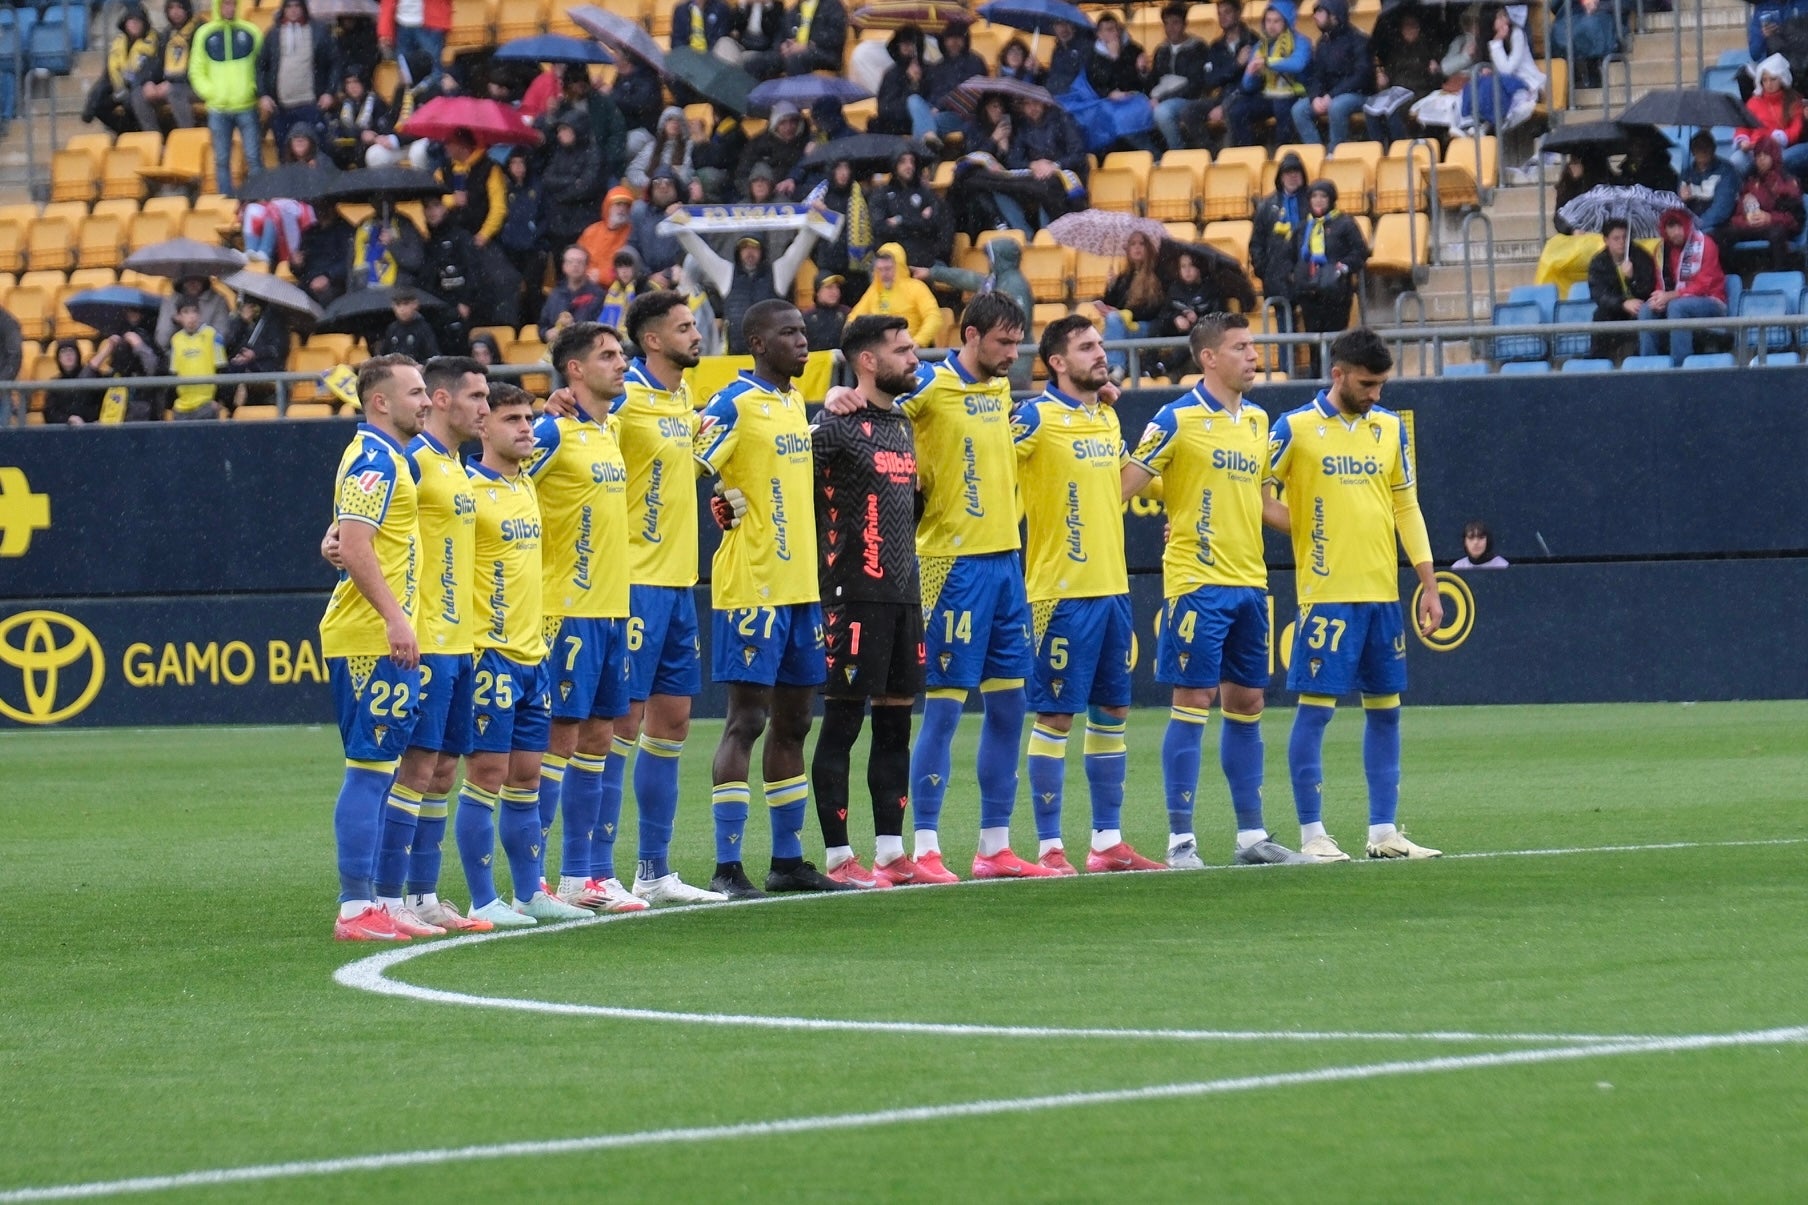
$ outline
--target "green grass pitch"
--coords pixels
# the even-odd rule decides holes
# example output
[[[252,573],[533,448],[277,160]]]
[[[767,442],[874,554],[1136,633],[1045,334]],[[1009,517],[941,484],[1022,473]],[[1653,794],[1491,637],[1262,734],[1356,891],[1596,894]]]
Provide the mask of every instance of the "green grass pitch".
[[[442,949],[389,968],[385,981],[456,995],[434,999],[374,994],[336,983],[334,972],[385,948],[334,944],[330,808],[340,772],[335,733],[324,728],[13,733],[0,736],[5,823],[0,897],[0,1204],[26,1189],[314,1162],[291,1173],[147,1182],[160,1199],[494,1201],[567,1195],[651,1201],[1786,1200],[1807,1198],[1808,840],[1800,817],[1808,771],[1808,702],[1785,703],[1411,710],[1406,713],[1404,819],[1412,835],[1454,855],[1438,862],[1228,870],[938,888],[649,915]],[[1358,712],[1346,710],[1327,739],[1326,821],[1359,854],[1365,826]],[[1158,751],[1164,713],[1134,713],[1126,836],[1149,853],[1164,844]],[[685,757],[677,867],[693,883],[709,875],[708,754],[720,726],[699,722]],[[498,1007],[528,1000],[560,1005],[876,1022],[868,1029],[768,1027]],[[975,835],[971,721],[964,726],[944,828],[949,864],[964,871]],[[1208,863],[1228,860],[1230,822],[1212,721],[1197,823]],[[1268,718],[1268,820],[1279,838],[1296,841],[1285,766],[1287,712]],[[1070,771],[1067,844],[1083,851],[1088,817],[1077,755]],[[514,1143],[517,1153],[341,1161]],[[465,902],[451,839],[445,842],[448,895]],[[768,849],[758,809],[748,830],[754,868]],[[1017,848],[1034,850],[1027,803],[1019,803]],[[855,805],[857,848],[870,858],[870,822]]]

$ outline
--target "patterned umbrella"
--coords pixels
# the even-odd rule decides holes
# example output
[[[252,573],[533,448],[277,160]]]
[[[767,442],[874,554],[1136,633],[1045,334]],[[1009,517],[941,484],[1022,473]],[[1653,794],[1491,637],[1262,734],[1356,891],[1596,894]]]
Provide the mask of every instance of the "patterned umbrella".
[[[1092,209],[1062,215],[1046,228],[1056,243],[1082,251],[1118,258],[1123,257],[1131,235],[1139,233],[1148,238],[1152,246],[1159,248],[1168,233],[1161,222],[1130,214]]]
[[[667,74],[666,56],[645,28],[626,17],[592,5],[581,5],[568,9],[568,15],[575,24],[614,50],[631,55],[662,74]]]
[[[1568,201],[1559,211],[1559,215],[1578,232],[1598,233],[1608,219],[1618,217],[1628,221],[1631,238],[1640,239],[1658,237],[1660,215],[1667,210],[1686,208],[1685,202],[1674,192],[1653,190],[1641,185],[1622,186],[1600,185]]]
[[[983,76],[973,76],[955,88],[948,97],[952,108],[970,117],[977,111],[986,95],[999,95],[1013,99],[1035,100],[1052,106],[1055,102],[1053,95],[1040,86],[1010,78]]]
[[[761,116],[768,113],[773,105],[780,102],[789,102],[804,110],[823,99],[836,99],[844,104],[870,99],[874,94],[851,80],[827,75],[807,74],[770,80],[754,87],[748,96],[750,111]]]
[[[537,145],[543,136],[523,121],[520,111],[500,102],[484,98],[461,96],[441,96],[421,105],[397,130],[397,134],[443,142],[459,131],[468,132],[479,146],[512,145]]]
[[[1089,30],[1095,28],[1094,21],[1078,8],[1061,0],[995,0],[978,8],[977,14],[993,24],[1002,25],[1034,33],[1052,33],[1056,24],[1060,22],[1070,23],[1077,28]]]
[[[361,17],[374,19],[379,15],[380,5],[378,0],[312,0],[309,6],[309,17],[315,20],[330,20],[342,17]]]

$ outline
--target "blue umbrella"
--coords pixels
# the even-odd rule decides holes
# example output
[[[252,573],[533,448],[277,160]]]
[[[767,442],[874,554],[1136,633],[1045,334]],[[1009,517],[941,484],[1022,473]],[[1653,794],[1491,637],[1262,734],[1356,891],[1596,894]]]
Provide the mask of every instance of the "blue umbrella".
[[[1056,22],[1067,22],[1079,28],[1090,30],[1095,28],[1093,20],[1076,7],[1061,0],[995,0],[978,8],[977,13],[993,24],[1002,25],[1034,33],[1053,33]]]
[[[502,45],[493,55],[496,60],[564,64],[612,64],[616,60],[605,48],[595,41],[548,33],[516,39]]]
[[[122,331],[131,326],[126,317],[127,311],[139,311],[143,318],[154,320],[162,302],[161,297],[133,287],[113,285],[87,291],[69,296],[65,306],[71,318],[104,334]]]
[[[592,5],[581,5],[568,9],[568,15],[572,22],[616,51],[629,54],[645,63],[662,74],[666,72],[665,54],[645,28],[629,18]]]
[[[755,86],[748,95],[749,110],[758,116],[768,113],[773,105],[780,102],[789,102],[804,110],[823,99],[836,99],[844,104],[869,99],[873,93],[848,79],[824,75],[809,74],[770,80]]]

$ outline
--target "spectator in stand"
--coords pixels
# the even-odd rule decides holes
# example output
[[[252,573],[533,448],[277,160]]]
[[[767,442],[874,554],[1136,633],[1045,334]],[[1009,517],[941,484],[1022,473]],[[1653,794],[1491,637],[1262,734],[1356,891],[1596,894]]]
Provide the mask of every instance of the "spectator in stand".
[[[377,21],[378,41],[385,57],[413,60],[415,53],[426,57],[427,73],[413,77],[415,83],[429,94],[438,86],[442,72],[441,65],[448,33],[452,29],[453,0],[381,0]]]
[[[1205,273],[1198,253],[1182,250],[1175,259],[1175,277],[1168,287],[1166,302],[1157,322],[1155,332],[1158,336],[1188,338],[1199,318],[1223,309],[1223,301]],[[1156,370],[1174,380],[1197,370],[1189,345],[1158,355]]]
[[[430,322],[440,354],[463,355],[468,351],[470,328],[483,320],[478,316],[480,307],[487,309],[486,292],[495,286],[483,277],[473,236],[457,219],[457,210],[448,207],[443,197],[429,197],[422,201],[426,229],[423,241],[425,261],[424,280],[428,290],[448,307],[434,311]]]
[[[1012,37],[1001,49],[997,75],[1001,78],[1009,78],[1040,85],[1044,83],[1045,74],[1030,53],[1029,45],[1020,37]]]
[[[334,206],[328,205],[321,211],[324,215],[314,227],[303,234],[300,251],[292,260],[291,268],[296,280],[316,303],[324,308],[343,294],[349,275],[351,251],[354,233],[351,226]]]
[[[1303,161],[1297,153],[1287,152],[1280,161],[1275,172],[1275,190],[1260,202],[1255,213],[1249,247],[1249,262],[1262,283],[1262,293],[1269,297],[1288,297],[1293,277],[1292,238],[1307,216],[1306,176]]]
[[[655,174],[662,169],[671,173],[679,184],[681,192],[689,192],[694,175],[691,131],[682,109],[671,105],[662,111],[652,138],[642,145],[627,167],[625,182],[636,191],[644,191]]]
[[[625,129],[624,154],[630,162],[644,144],[654,139],[656,126],[665,107],[661,79],[656,72],[642,64],[632,56],[623,54],[617,58],[615,79],[607,96],[620,115]]]
[[[247,259],[255,263],[274,264],[292,261],[300,251],[304,233],[316,223],[316,213],[310,204],[291,198],[274,198],[266,201],[246,203],[241,206],[241,231]],[[319,160],[318,151],[309,128],[297,126],[290,134],[286,151],[292,162],[315,165]]]
[[[971,49],[970,24],[964,18],[949,21],[938,38],[941,60],[926,67],[927,94],[930,113],[934,120],[935,133],[943,137],[962,129],[962,118],[953,109],[950,94],[970,77],[988,75],[987,64]],[[914,118],[919,116],[919,106],[912,102],[911,109]]]
[[[1187,119],[1192,116],[1204,93],[1209,50],[1205,42],[1187,31],[1188,5],[1183,2],[1169,3],[1162,11],[1163,40],[1154,50],[1141,87],[1151,95],[1156,124],[1168,149],[1199,145],[1185,130]]]
[[[674,235],[660,233],[658,229],[670,210],[681,204],[678,178],[669,167],[661,167],[656,170],[647,185],[644,198],[635,202],[630,213],[631,231],[629,243],[639,255],[648,283],[655,289],[671,288],[675,282],[685,251]]]
[[[1651,255],[1631,240],[1627,221],[1623,218],[1610,218],[1603,225],[1604,248],[1593,257],[1588,268],[1587,281],[1590,297],[1595,306],[1593,321],[1597,323],[1627,322],[1639,319],[1644,305],[1657,289],[1657,265]],[[1601,333],[1592,338],[1592,353],[1595,357],[1619,359],[1630,350],[1634,342],[1631,337]]]
[[[910,24],[895,31],[886,46],[891,62],[880,82],[876,95],[876,113],[869,127],[870,133],[907,134],[926,142],[933,137],[939,140],[939,133],[928,95],[927,69],[923,61],[926,39],[920,28]]]
[[[1311,82],[1305,94],[1292,106],[1291,120],[1301,142],[1317,145],[1321,142],[1317,123],[1323,118],[1329,131],[1324,143],[1330,151],[1351,138],[1350,122],[1376,88],[1368,37],[1349,23],[1349,0],[1319,0],[1312,17],[1321,34],[1312,52]]]
[[[116,134],[131,132],[140,128],[134,104],[143,80],[152,78],[159,52],[159,45],[146,12],[139,3],[127,4],[117,24],[117,31],[108,48],[104,72],[90,89],[81,113],[83,123],[99,121]]]
[[[880,246],[873,260],[873,273],[871,285],[849,310],[848,321],[870,314],[902,317],[908,322],[912,338],[919,347],[934,347],[941,328],[941,306],[928,286],[913,276],[907,256],[900,244],[888,242]]]
[[[1493,10],[1492,35],[1488,43],[1488,62],[1477,69],[1471,77],[1466,117],[1476,127],[1487,125],[1500,130],[1509,130],[1521,124],[1531,115],[1547,82],[1534,57],[1524,28],[1512,18],[1509,5]]]
[[[1459,21],[1459,32],[1453,36],[1440,63],[1442,74],[1447,78],[1467,72],[1481,60],[1486,49],[1479,36],[1480,22],[1478,11],[1472,7],[1464,10]]]
[[[557,64],[548,64],[534,76],[525,89],[519,107],[521,115],[537,126],[543,126],[543,120],[560,99],[563,87],[561,70]]]
[[[1064,109],[1041,101],[1024,99],[1017,103],[1009,153],[1003,166],[1011,170],[1028,172],[1027,190],[1019,196],[1001,194],[994,198],[1006,222],[1030,234],[1074,207],[1084,208],[1084,200],[1073,201],[1061,171],[1072,172],[1084,186],[1090,164],[1085,139],[1073,117]]]
[[[601,324],[619,329],[623,322],[628,308],[645,285],[643,267],[638,254],[631,245],[625,245],[616,252],[612,262],[613,280],[605,291],[603,305],[596,320]]]
[[[1782,164],[1778,149],[1773,143],[1761,141],[1752,148],[1752,165],[1745,174],[1732,216],[1718,236],[1723,263],[1733,264],[1732,251],[1744,242],[1764,242],[1768,244],[1768,259],[1761,266],[1773,270],[1785,269],[1793,257],[1792,242],[1802,228],[1803,196],[1800,183]]]
[[[1503,569],[1509,567],[1509,563],[1494,550],[1491,533],[1485,523],[1475,520],[1466,524],[1463,533],[1463,541],[1466,554],[1452,563],[1451,569],[1460,571],[1484,569]]]
[[[871,248],[876,231],[871,216],[871,210],[863,191],[855,179],[851,162],[837,159],[831,165],[819,201],[825,209],[841,217],[839,228],[834,237],[820,238],[813,250],[812,259],[819,274],[841,275],[846,283],[845,295],[857,299],[864,293],[870,280]],[[868,254],[856,261],[850,246],[856,225],[861,225],[866,235]]]
[[[1783,53],[1787,57],[1800,59],[1788,52],[1800,43],[1800,32],[1808,15],[1808,4],[1801,0],[1764,0],[1753,5],[1753,12],[1748,21],[1748,54],[1752,62],[1760,62],[1773,53]]]
[[[848,317],[849,307],[841,304],[844,279],[835,273],[817,277],[813,285],[814,301],[813,306],[803,312],[805,330],[808,346],[813,349],[837,348]]]
[[[913,264],[929,264],[945,259],[952,248],[953,222],[946,204],[921,176],[917,155],[906,150],[894,163],[889,182],[870,195],[869,202],[874,236],[899,243]]]
[[[540,313],[538,329],[542,341],[550,344],[558,331],[575,323],[594,321],[602,306],[606,290],[592,279],[589,274],[590,258],[583,248],[569,245],[561,255],[561,278],[548,295]]]
[[[363,75],[356,68],[345,72],[335,106],[327,114],[322,143],[335,165],[343,170],[352,170],[365,165],[366,158],[371,148],[380,144],[400,145],[391,128],[389,106],[371,91]]]
[[[1574,64],[1575,76],[1573,86],[1577,88],[1599,88],[1602,84],[1602,59],[1619,49],[1619,31],[1612,4],[1603,0],[1552,0],[1550,16],[1545,26],[1553,57],[1567,58]]]
[[[736,11],[733,36],[734,45],[739,48],[739,56],[731,56],[718,51],[725,59],[745,65],[749,57],[770,51],[780,42],[785,30],[786,16],[782,0],[747,0]]]
[[[386,220],[379,212],[368,218],[354,230],[348,264],[348,292],[378,287],[413,288],[419,285],[425,271],[425,252],[421,232],[407,216],[392,213]]]
[[[1638,184],[1653,190],[1676,192],[1681,182],[1669,153],[1671,146],[1667,138],[1653,127],[1640,126],[1631,128],[1628,139],[1628,149],[1622,159],[1619,169],[1610,182],[1616,184]]]
[[[916,266],[910,270],[917,279],[974,296],[982,293],[996,292],[1014,299],[1024,314],[1032,313],[1035,302],[1029,282],[1021,270],[1022,247],[1015,239],[992,239],[984,245],[989,270],[984,273],[937,264],[927,268]],[[1020,354],[1010,370],[1009,376],[1013,390],[1026,390],[1030,384],[1035,357],[1033,353]],[[958,339],[960,331],[956,329],[943,333]],[[963,303],[951,307],[957,314],[964,310]]]
[[[1727,315],[1725,279],[1715,241],[1694,228],[1693,215],[1685,208],[1667,210],[1659,221],[1664,243],[1660,246],[1658,287],[1638,312],[1641,321],[1719,317]],[[1669,333],[1669,354],[1676,367],[1693,351],[1694,339],[1692,331],[1680,330]],[[1659,355],[1661,333],[1647,330],[1639,335],[1641,355]]]
[[[23,366],[23,346],[22,331],[15,317],[0,306],[0,382],[14,382],[18,380]],[[24,426],[27,419],[28,405],[24,395],[11,390],[0,390],[0,429],[15,425]]]
[[[798,271],[819,235],[807,225],[778,259],[768,263],[765,241],[753,235],[743,236],[734,247],[732,261],[716,253],[696,233],[681,227],[677,236],[694,259],[698,275],[713,287],[723,303],[728,353],[738,355],[749,354],[743,320],[748,310],[759,301],[791,297]]]
[[[409,80],[430,75],[424,52],[416,51],[413,56],[398,61],[398,82],[387,102],[388,113],[383,124],[388,133],[366,144],[363,163],[369,167],[407,165],[423,171],[431,170],[435,145],[426,139],[404,139],[393,131],[406,123],[416,106],[431,98],[424,85],[411,84]]]
[[[1734,130],[1732,165],[1742,174],[1750,167],[1752,149],[1761,142],[1770,142],[1783,154],[1785,162],[1795,171],[1807,151],[1791,157],[1790,150],[1802,140],[1804,128],[1804,109],[1802,97],[1793,87],[1793,72],[1782,54],[1772,54],[1750,70],[1757,80],[1757,86],[1746,102],[1747,109],[1758,122],[1757,126]]]
[[[540,184],[546,207],[544,218],[546,244],[552,247],[565,247],[574,244],[598,212],[603,189],[599,185],[600,163],[597,149],[590,136],[590,123],[579,109],[566,109],[553,122],[550,153],[540,176]]]
[[[823,97],[812,103],[809,114],[812,131],[808,146],[820,145],[834,140],[854,136],[859,133],[846,119],[842,101],[832,97]]]
[[[1154,334],[1154,325],[1166,307],[1168,287],[1157,272],[1157,248],[1143,234],[1130,235],[1126,248],[1124,269],[1110,279],[1101,299],[1092,303],[1102,323],[1104,336],[1108,341],[1149,337]],[[1113,381],[1121,383],[1128,368],[1128,351],[1112,350],[1106,355]]]
[[[605,194],[599,219],[586,228],[578,239],[578,244],[589,254],[591,278],[606,286],[613,283],[615,252],[627,243],[632,233],[631,213],[635,198],[632,191],[624,185],[618,185]]]
[[[841,0],[800,0],[785,17],[782,39],[776,48],[748,56],[742,66],[757,79],[764,80],[783,75],[795,76],[817,71],[841,72],[847,32],[847,14]]]
[[[795,191],[795,183],[790,177],[805,152],[809,139],[808,127],[796,105],[781,101],[772,106],[768,128],[759,135],[751,139],[742,153],[736,174],[741,181],[749,181],[754,166],[763,164],[770,168],[776,182],[775,193],[782,199],[788,199]]]
[[[163,297],[153,330],[153,342],[159,352],[167,351],[172,336],[177,328],[176,305],[185,298],[194,299],[198,304],[202,323],[222,332],[230,320],[232,311],[227,299],[213,288],[213,280],[204,276],[195,276],[176,281],[172,293]]]
[[[1337,208],[1337,187],[1328,180],[1313,181],[1308,190],[1308,210],[1303,222],[1294,232],[1292,244],[1293,280],[1287,296],[1298,308],[1301,320],[1299,329],[1309,332],[1339,332],[1348,329],[1356,279],[1370,253],[1356,222]],[[1314,343],[1309,348],[1310,370],[1314,379],[1320,375],[1320,347]]]
[[[227,365],[224,339],[219,329],[203,322],[200,303],[195,297],[184,296],[178,299],[174,308],[177,325],[166,353],[169,374],[178,377],[206,377],[224,371]],[[171,416],[177,420],[210,420],[220,417],[220,407],[216,400],[216,386],[196,383],[176,387]]]
[[[329,27],[334,46],[333,56],[342,74],[355,71],[366,80],[373,78],[377,67],[383,58],[374,18],[368,16],[340,15]]]
[[[1095,34],[1065,21],[1055,21],[1053,32],[1054,44],[1050,54],[1050,63],[1043,85],[1058,98],[1070,89],[1078,78],[1085,75],[1093,57]]]
[[[1570,154],[1566,159],[1555,189],[1553,211],[1553,225],[1558,235],[1574,234],[1574,229],[1558,212],[1570,201],[1596,187],[1614,182],[1613,174],[1604,155],[1596,148],[1584,148]]]
[[[423,364],[429,359],[440,354],[437,339],[430,325],[421,314],[420,297],[411,289],[398,289],[392,294],[391,305],[394,320],[388,326],[372,348],[373,354],[380,356],[394,354],[406,355]]]
[[[547,256],[544,225],[545,202],[541,184],[533,175],[531,155],[525,147],[515,147],[510,150],[502,171],[505,184],[505,217],[495,241],[521,279],[522,288],[515,317],[508,325],[520,325],[538,314],[541,306]]]
[[[1195,130],[1194,145],[1206,145],[1213,140],[1207,127],[1212,123],[1227,123],[1230,103],[1241,96],[1241,84],[1249,62],[1259,48],[1260,36],[1242,20],[1241,0],[1219,0],[1216,9],[1222,34],[1209,45],[1201,97],[1183,117],[1183,130]]]
[[[319,138],[335,104],[335,87],[341,80],[334,57],[334,43],[325,22],[312,21],[306,0],[284,0],[279,16],[264,37],[257,64],[260,112],[266,127],[272,131],[280,153],[286,143],[289,129],[296,125],[307,125]]]
[[[54,426],[78,426],[99,422],[105,389],[98,388],[93,390],[59,390],[46,392],[42,413],[44,424]],[[83,360],[81,347],[76,339],[65,338],[57,342],[55,349],[55,380],[72,380],[96,377],[100,375],[98,363],[93,369]]]
[[[161,130],[160,112],[166,108],[173,125],[178,128],[193,128],[196,124],[195,97],[189,83],[189,58],[194,37],[201,24],[191,0],[167,0],[163,10],[167,26],[159,41],[158,55],[141,72],[139,85],[132,96],[132,107],[140,130]]]
[[[500,346],[494,336],[486,331],[471,335],[470,344],[470,357],[486,370],[504,363]]]
[[[674,9],[669,44],[672,49],[686,47],[699,54],[710,53],[723,39],[732,39],[735,23],[735,10],[724,0],[681,0]]]
[[[1084,72],[1095,93],[1101,97],[1116,100],[1143,92],[1143,78],[1152,63],[1142,46],[1127,36],[1121,19],[1116,13],[1106,12],[1098,18],[1093,50]]]
[[[1261,145],[1256,129],[1257,123],[1273,119],[1273,143],[1287,144],[1299,141],[1291,116],[1297,103],[1306,91],[1305,81],[1311,61],[1312,45],[1292,28],[1298,10],[1291,0],[1272,0],[1263,13],[1260,38],[1245,64],[1237,93],[1226,106],[1225,120],[1229,128],[1229,141],[1232,146]]]
[[[454,130],[443,144],[447,162],[440,175],[450,194],[454,221],[471,235],[475,248],[484,248],[497,236],[507,216],[508,202],[507,180],[503,169],[475,140],[469,130]]]
[[[231,156],[233,132],[238,133],[249,176],[263,171],[257,64],[263,37],[254,24],[237,19],[238,0],[213,0],[215,17],[196,32],[190,59],[190,85],[197,97],[207,106],[217,192],[232,195]]]
[[[621,180],[628,162],[626,122],[621,111],[610,96],[595,87],[586,67],[580,64],[568,64],[563,71],[564,89],[562,103],[555,108],[555,116],[573,108],[583,112],[589,120],[589,141],[596,149],[598,160],[596,183],[598,195]]]
[[[1719,156],[1717,143],[1711,131],[1699,130],[1691,137],[1689,145],[1691,158],[1680,175],[1678,193],[1695,216],[1697,229],[1711,236],[1717,236],[1732,216],[1740,187],[1740,177],[1731,163]]]
[[[1441,87],[1444,78],[1438,53],[1423,36],[1423,23],[1418,13],[1408,9],[1403,12],[1396,36],[1388,42],[1385,53],[1379,54],[1375,82],[1378,93],[1394,88],[1404,88],[1410,94],[1383,116],[1369,115],[1366,120],[1368,129],[1386,146],[1411,135],[1410,109],[1413,103]]]

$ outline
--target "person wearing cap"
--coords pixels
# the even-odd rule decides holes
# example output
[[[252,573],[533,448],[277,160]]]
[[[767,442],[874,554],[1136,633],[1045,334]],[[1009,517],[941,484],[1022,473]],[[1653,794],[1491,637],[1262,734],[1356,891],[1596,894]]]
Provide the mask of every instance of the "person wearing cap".
[[[1309,332],[1333,332],[1348,329],[1356,279],[1370,253],[1356,222],[1337,208],[1337,188],[1330,180],[1316,180],[1309,186],[1306,215],[1293,233],[1290,245],[1293,267],[1290,296],[1302,316],[1299,329]],[[1315,343],[1309,346],[1311,374],[1315,379],[1320,373],[1320,346]]]
[[[847,35],[847,12],[841,0],[799,0],[786,16],[779,44],[773,49],[747,57],[741,66],[756,79],[763,80],[783,75],[797,76],[820,70],[840,73]]]
[[[838,348],[850,309],[841,303],[845,278],[838,274],[830,273],[817,278],[814,284],[814,305],[803,312],[806,337],[811,349]]]
[[[795,184],[789,177],[807,149],[809,129],[798,107],[790,102],[780,101],[771,106],[768,129],[750,140],[742,153],[736,174],[739,179],[747,180],[756,166],[762,164],[769,166],[776,182],[775,191],[780,198],[789,198],[795,190]]]

